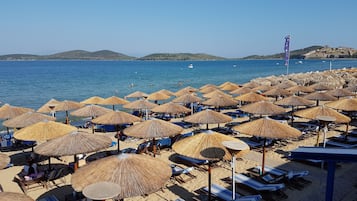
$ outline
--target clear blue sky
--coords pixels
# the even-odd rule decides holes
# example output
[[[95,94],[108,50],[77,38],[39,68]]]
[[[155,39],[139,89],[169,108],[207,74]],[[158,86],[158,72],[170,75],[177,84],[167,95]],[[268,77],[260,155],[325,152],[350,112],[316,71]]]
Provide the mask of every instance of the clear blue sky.
[[[17,53],[48,54],[77,49],[94,51],[106,49],[138,57],[153,53],[176,53],[180,52],[197,53],[205,53],[232,58],[258,54],[262,55],[283,52],[284,36],[291,34],[291,49],[298,49],[313,45],[328,45],[332,47],[343,46],[357,48],[357,0],[300,0],[296,1],[280,0],[153,0],[59,0],[55,1],[47,0],[2,0],[0,4],[0,55]]]

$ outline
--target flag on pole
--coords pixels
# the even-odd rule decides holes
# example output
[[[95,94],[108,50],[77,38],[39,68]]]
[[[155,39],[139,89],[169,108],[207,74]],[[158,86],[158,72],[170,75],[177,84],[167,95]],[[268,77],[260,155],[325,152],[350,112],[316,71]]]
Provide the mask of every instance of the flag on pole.
[[[285,44],[284,48],[285,56],[285,66],[287,66],[288,68],[289,63],[289,59],[290,53],[289,49],[290,39],[290,35],[287,35],[285,38]]]

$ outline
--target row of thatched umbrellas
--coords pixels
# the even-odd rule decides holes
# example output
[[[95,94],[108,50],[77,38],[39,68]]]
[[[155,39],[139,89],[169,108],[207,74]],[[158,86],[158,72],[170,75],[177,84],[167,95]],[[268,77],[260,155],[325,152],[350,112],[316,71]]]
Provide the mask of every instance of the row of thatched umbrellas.
[[[190,120],[190,118],[195,119],[193,115],[190,116],[184,119],[187,121],[193,121],[193,123],[206,123],[206,124],[213,123],[223,123],[231,121],[232,120],[227,118],[226,120],[219,121],[213,118],[213,121],[212,119],[208,120],[208,118],[205,119],[201,117],[204,116],[211,116],[208,114],[212,114],[213,111],[209,110],[204,110],[206,111],[202,111],[202,113],[197,113],[194,115],[200,116],[196,118],[197,121],[195,122],[195,120]],[[246,131],[242,128],[238,127],[234,129],[236,129],[241,132],[249,134],[249,131],[253,130],[251,126],[248,126],[248,122],[247,124],[243,124],[250,128]],[[212,155],[217,154],[216,151],[213,151],[212,153],[211,149],[204,151],[204,153],[209,155],[205,155],[210,157],[206,157],[206,159],[211,157]],[[265,126],[268,124],[264,123],[261,125],[266,125],[261,127],[267,128],[272,127],[273,129],[285,124],[274,125]],[[254,131],[254,135],[262,136],[267,137],[263,135],[267,134],[263,131]],[[206,147],[205,149],[211,148],[217,146],[219,145],[214,145],[207,147],[207,139],[206,142]],[[194,156],[197,158],[202,158],[202,150],[199,152],[200,156]],[[135,127],[133,126],[131,127],[129,127],[127,131],[129,130],[128,134],[130,133],[130,129],[134,130],[136,129],[131,129]],[[225,95],[218,94],[219,95],[215,94],[222,99]],[[182,152],[177,148],[175,148],[173,149],[179,153]],[[260,111],[256,113],[259,114],[265,115],[265,113]],[[192,156],[194,155],[189,155],[193,153],[198,153],[196,152],[191,152],[186,155]],[[262,119],[262,121],[268,121],[268,119]],[[278,138],[281,136],[274,136],[274,138]],[[262,102],[262,104],[267,104],[266,102]],[[143,123],[136,124],[139,125],[145,123],[144,121]],[[208,135],[206,133],[205,137],[209,136]],[[203,153],[203,158],[205,158],[205,156]],[[248,110],[249,110],[248,104],[247,106]],[[178,146],[179,145],[175,145],[174,147]],[[255,125],[253,128],[254,128],[257,126]],[[122,158],[118,156],[117,158]],[[272,121],[275,123],[275,121],[271,120]],[[128,157],[123,157],[123,158],[127,158]],[[259,126],[257,127],[258,129],[259,127]],[[241,130],[239,129],[243,129],[243,130]],[[293,136],[296,137],[296,136],[297,135]],[[125,194],[123,193],[122,193],[123,195]],[[217,118],[219,119],[218,116]],[[254,122],[249,122],[252,123]],[[268,130],[270,129],[265,129]],[[76,134],[71,134],[74,135]],[[188,137],[187,140],[189,139]],[[192,96],[191,94],[190,96]],[[246,101],[245,99],[244,101]],[[148,122],[147,120],[146,122]],[[243,126],[242,124],[241,126]],[[281,128],[280,130],[282,130]],[[217,141],[216,139],[215,141]],[[214,148],[213,150],[215,150]],[[185,154],[184,152],[183,154]],[[119,195],[121,195],[120,193]],[[201,115],[198,115],[199,114]],[[206,115],[203,115],[204,114]],[[177,149],[179,150],[176,150]]]

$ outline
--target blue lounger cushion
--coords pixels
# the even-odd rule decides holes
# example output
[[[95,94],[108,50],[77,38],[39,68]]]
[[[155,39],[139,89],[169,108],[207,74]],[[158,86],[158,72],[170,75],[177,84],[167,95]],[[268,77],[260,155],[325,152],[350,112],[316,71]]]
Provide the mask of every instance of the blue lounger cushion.
[[[211,187],[211,193],[217,197],[223,200],[232,200],[232,191],[228,189],[216,184],[212,184]],[[252,195],[242,196],[241,194],[237,193],[235,195],[235,201],[259,201],[263,198],[262,197],[261,195]],[[204,187],[203,190],[207,192],[208,192],[208,187]]]
[[[236,174],[234,178],[236,183],[240,183],[245,185],[249,187],[258,191],[276,191],[285,188],[285,186],[283,183],[275,184],[267,184],[261,183],[261,182],[247,176],[242,174]]]

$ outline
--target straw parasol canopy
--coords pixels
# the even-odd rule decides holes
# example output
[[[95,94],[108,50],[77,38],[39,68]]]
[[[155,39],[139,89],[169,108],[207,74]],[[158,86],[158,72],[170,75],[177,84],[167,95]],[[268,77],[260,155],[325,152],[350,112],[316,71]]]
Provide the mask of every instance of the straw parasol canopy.
[[[172,123],[158,119],[152,119],[134,125],[125,129],[123,131],[126,135],[139,138],[151,138],[168,137],[176,135],[181,133],[183,129],[183,128]]]
[[[223,96],[231,97],[231,95],[229,95],[224,92],[220,90],[217,89],[213,91],[205,94],[202,96],[205,98],[212,98],[218,96],[218,95]]]
[[[119,97],[114,96],[110,96],[112,97],[109,97],[98,103],[101,105],[112,105],[113,107],[113,111],[114,109],[114,105],[121,105],[129,103],[130,102],[126,100]]]
[[[258,86],[252,89],[252,91],[258,92],[257,91],[263,92],[268,91],[272,89],[272,86],[268,85],[262,85]]]
[[[309,100],[316,100],[316,106],[320,105],[319,104],[319,101],[333,101],[338,99],[334,97],[325,92],[315,92],[304,96],[304,98],[308,99]]]
[[[284,81],[277,85],[274,86],[277,88],[279,88],[284,89],[292,87],[297,85],[296,82],[295,82],[291,80],[284,80]]]
[[[140,91],[136,91],[132,93],[127,95],[127,96],[124,97],[126,98],[141,98],[148,97],[148,94],[145,93]]]
[[[228,81],[224,83],[223,83],[217,87],[222,88],[226,86],[232,86],[233,85],[238,86],[238,85],[232,82]]]
[[[151,93],[147,98],[148,100],[152,100],[156,101],[161,100],[165,100],[170,98],[170,96],[164,93],[160,92],[153,92],[155,93]]]
[[[89,133],[81,131],[74,131],[62,136],[48,141],[41,144],[36,147],[34,151],[39,154],[47,156],[66,156],[80,154],[88,153],[98,151],[102,149],[110,147],[112,142],[111,138],[107,136],[99,135],[93,135]]]
[[[8,104],[4,104],[4,105],[0,107],[0,119],[10,119],[20,115],[24,113],[33,111],[33,109],[21,107],[12,106]]]
[[[351,121],[351,120],[352,119],[347,116],[342,114],[331,108],[323,106],[317,106],[315,107],[306,109],[295,112],[294,115],[305,118],[310,119],[317,119],[318,116],[328,116],[333,117],[336,119],[335,122],[340,123],[347,123]]]
[[[217,95],[201,103],[204,105],[207,105],[217,107],[217,108],[222,107],[233,106],[238,104],[238,102],[231,97],[227,95]]]
[[[229,116],[209,109],[207,109],[189,116],[184,118],[184,121],[192,123],[205,124],[207,125],[207,130],[208,128],[208,124],[213,124],[226,123],[232,121],[232,117]]]
[[[278,87],[274,88],[268,91],[264,92],[264,95],[269,96],[275,97],[282,96],[288,96],[292,94],[287,90],[280,88],[276,88]]]
[[[316,91],[319,91],[332,90],[332,87],[331,87],[324,83],[319,82],[319,83],[314,84],[310,86],[310,87]]]
[[[14,138],[21,140],[36,141],[45,141],[65,135],[69,133],[77,130],[77,128],[76,127],[52,121],[46,121],[42,122],[39,122],[21,129],[21,130],[16,131],[14,134]]]
[[[233,141],[239,143],[243,151],[237,154],[236,156],[239,157],[249,151],[249,146],[244,142],[236,138],[229,136],[216,132],[209,130],[200,133],[183,139],[178,141],[173,144],[173,149],[176,153],[193,158],[204,160],[218,160],[222,159],[229,160],[233,157],[231,154],[222,143],[224,141]],[[204,150],[213,152],[204,154],[203,153]],[[211,148],[218,148],[216,149],[209,149]],[[223,155],[221,150],[224,151]]]
[[[221,90],[228,91],[232,91],[239,88],[239,86],[237,84],[233,83],[229,83],[225,84],[225,85],[220,87]]]
[[[118,154],[120,155],[110,156],[93,162],[80,168],[77,172],[72,175],[71,183],[73,188],[78,192],[82,191],[88,185],[99,182],[110,182],[118,184],[120,188],[118,199],[120,199],[137,196],[153,193],[162,188],[169,179],[172,173],[169,165],[161,160],[146,155],[132,154]]]
[[[65,111],[66,113],[66,124],[69,124],[68,113],[68,111],[77,109],[82,107],[83,105],[80,103],[73,101],[65,100],[61,102],[55,107],[55,111]]]
[[[265,154],[265,150],[266,138],[273,138],[271,139],[277,138],[281,139],[282,138],[296,138],[300,136],[301,132],[298,130],[292,127],[287,124],[281,123],[275,120],[270,119],[267,117],[263,118],[246,123],[233,127],[233,129],[241,133],[245,134],[264,138],[263,148],[262,169],[262,173],[264,173]]]
[[[163,93],[169,96],[173,96],[174,94],[174,93],[166,89],[162,89],[157,92],[159,92]]]
[[[104,98],[98,96],[95,96],[91,97],[80,102],[83,104],[89,104],[87,105],[92,104],[99,104],[102,100],[103,102]]]
[[[127,104],[123,105],[124,108],[131,109],[151,109],[159,105],[150,102],[144,99],[140,99],[135,101],[134,101]]]
[[[23,128],[30,125],[34,124],[38,122],[45,121],[55,121],[56,119],[57,118],[53,117],[39,113],[35,112],[29,112],[22,114],[11,119],[4,121],[3,124],[5,127],[16,128]]]
[[[267,98],[263,96],[253,92],[251,92],[235,97],[236,100],[238,100],[246,102],[256,102],[261,101],[268,100]]]
[[[181,96],[180,96],[172,100],[172,102],[179,103],[187,104],[189,103],[200,102],[202,99],[194,95],[190,94],[186,94]]]
[[[209,88],[213,88],[217,89],[219,87],[213,84],[205,84],[205,85],[200,87],[199,89],[201,90],[202,89]]]
[[[183,95],[192,93],[197,91],[199,90],[195,88],[190,86],[188,86],[184,88],[179,90],[173,94],[178,97]]]
[[[191,136],[174,143],[173,145],[173,149],[176,153],[193,158],[204,160],[222,160],[220,159],[230,160],[232,157],[231,153],[227,149],[222,142],[227,141],[232,141],[238,144],[242,151],[235,154],[239,157],[249,151],[249,146],[241,140],[219,133],[208,130],[208,131]],[[208,201],[211,197],[211,161],[208,164],[208,179],[209,195]]]
[[[154,112],[159,113],[171,114],[173,115],[175,114],[186,113],[190,112],[190,109],[186,108],[186,107],[176,103],[170,102],[168,103],[167,103],[157,106],[151,110]]]
[[[201,89],[199,91],[204,94],[206,94],[212,92],[216,90],[218,90],[217,86],[207,86],[203,88],[199,88]]]
[[[137,122],[141,121],[141,118],[138,117],[121,111],[111,111],[92,120],[92,122],[96,124],[111,125],[127,124],[130,123]]]
[[[35,201],[32,198],[22,193],[10,192],[0,192],[0,200],[3,201],[16,201],[14,200],[19,201]]]
[[[243,87],[246,87],[252,89],[259,86],[259,84],[255,82],[250,82],[243,84]]]
[[[85,197],[94,200],[105,200],[113,198],[118,196],[119,195],[121,186],[117,184],[110,182],[97,182],[99,183],[94,183],[87,186],[83,189],[83,192],[82,192]]]
[[[72,112],[71,111],[71,115],[75,116],[84,117],[95,117],[100,116],[112,111],[112,110],[109,109],[101,106],[95,105],[88,105],[84,107],[76,110]]]
[[[290,87],[285,90],[287,90],[291,92],[292,93],[297,93],[298,96],[301,92],[305,93],[309,93],[314,92],[314,91],[315,90],[310,87],[298,85],[296,85],[291,87]]]
[[[258,101],[260,102],[255,102],[241,107],[240,110],[241,110],[248,113],[259,115],[274,115],[281,114],[286,112],[285,109],[270,102],[266,101]]]
[[[138,117],[127,113],[126,112],[116,111],[112,111],[103,115],[92,120],[92,122],[96,124],[111,125],[116,125],[117,135],[117,142],[118,146],[117,148],[118,152],[120,151],[119,142],[120,138],[119,134],[120,136],[118,125],[124,124],[128,124],[141,121],[141,118]]]
[[[239,88],[233,91],[229,92],[231,94],[241,95],[244,94],[251,92],[255,92],[253,90],[247,87],[242,87],[240,88]]]
[[[44,113],[51,113],[55,111],[54,108],[61,102],[57,100],[52,98],[53,99],[51,99],[37,110],[37,112]]]
[[[8,155],[0,153],[0,169],[2,169],[6,167],[7,167],[7,166],[10,162],[11,159],[10,158]]]
[[[293,95],[277,101],[275,103],[276,105],[291,106],[309,106],[314,104],[314,102],[309,100],[302,97],[297,96]]]
[[[328,94],[338,98],[341,97],[351,96],[355,95],[351,92],[345,89],[338,88],[340,89],[335,89],[327,92]]]
[[[325,106],[333,108],[338,110],[351,111],[357,111],[357,98],[345,98],[347,99],[342,99],[325,104]]]

